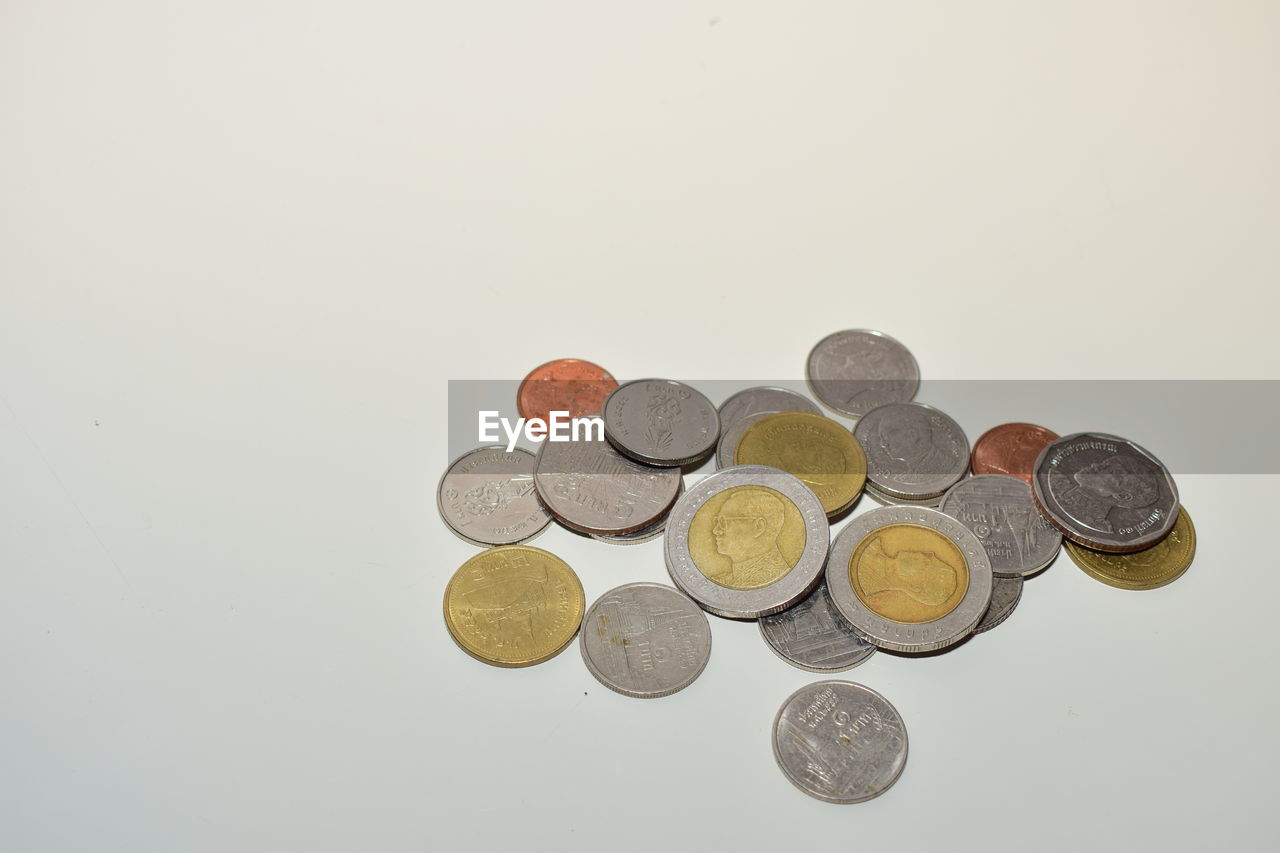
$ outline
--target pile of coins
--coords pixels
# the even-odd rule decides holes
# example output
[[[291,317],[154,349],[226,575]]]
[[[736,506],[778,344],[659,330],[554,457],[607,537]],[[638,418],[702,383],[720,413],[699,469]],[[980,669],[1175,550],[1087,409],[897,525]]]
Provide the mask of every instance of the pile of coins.
[[[539,366],[521,383],[516,404],[522,417],[599,416],[604,435],[543,442],[536,453],[482,446],[451,463],[439,485],[441,517],[458,536],[488,549],[462,564],[444,590],[446,627],[463,650],[485,663],[516,668],[546,661],[578,637],[582,659],[594,678],[618,693],[643,699],[669,695],[692,684],[710,660],[712,630],[706,614],[757,622],[765,645],[786,662],[814,673],[837,673],[859,665],[879,649],[910,655],[947,649],[1006,620],[1021,599],[1024,580],[1047,569],[1063,546],[1080,569],[1101,582],[1124,589],[1152,589],[1178,579],[1195,556],[1195,532],[1169,471],[1154,455],[1128,439],[1096,432],[1060,436],[1025,422],[995,426],[970,445],[961,427],[943,411],[913,400],[920,382],[916,360],[902,344],[881,332],[847,329],[816,344],[805,365],[809,388],[825,409],[856,421],[851,430],[806,397],[783,388],[749,388],[716,405],[693,387],[667,378],[619,382],[587,360],[565,359]],[[881,794],[899,778],[907,757],[906,725],[887,699],[860,683],[828,679],[807,686],[786,699],[773,722],[773,750],[780,769],[801,791],[831,803],[861,802]],[[664,557],[673,585],[624,583],[587,607],[578,576],[562,559],[524,544],[553,523],[606,542],[626,545],[664,536]],[[882,506],[850,520],[832,541],[830,523],[846,516],[864,492]],[[685,490],[683,473],[714,456],[718,470]]]

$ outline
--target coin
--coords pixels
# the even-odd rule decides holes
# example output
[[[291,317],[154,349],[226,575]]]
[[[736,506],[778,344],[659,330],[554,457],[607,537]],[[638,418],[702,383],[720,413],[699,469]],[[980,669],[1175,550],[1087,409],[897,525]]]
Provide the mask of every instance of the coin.
[[[450,579],[444,594],[444,619],[449,632],[462,649],[483,662],[502,667],[520,667],[538,664],[558,654],[573,638],[582,620],[585,598],[579,578],[565,562],[549,552],[530,546],[499,546],[483,552],[466,561]]]
[[[963,431],[955,421],[943,412],[922,403],[896,403],[879,407],[860,418],[853,432],[866,454],[868,481],[882,493],[891,497],[919,500],[940,495],[965,475],[969,465],[969,446]]]
[[[652,525],[672,507],[683,481],[678,469],[647,466],[621,455],[606,441],[579,439],[569,441],[543,440],[538,452],[534,480],[539,497],[550,512],[567,527],[587,534],[614,535],[628,534]]]
[[[806,374],[809,386],[819,401],[829,409],[857,419],[875,408],[890,403],[910,401],[914,396],[919,385],[919,370],[914,356],[900,342],[879,331],[856,329],[836,332],[823,339],[811,350],[806,363]]]
[[[925,652],[943,648],[962,640],[975,628],[991,602],[992,580],[990,564],[980,540],[961,523],[939,511],[927,508],[881,507],[852,519],[835,539],[826,571],[826,581],[835,605],[857,634],[879,647],[909,653]]]
[[[878,503],[884,506],[917,506],[935,508],[940,504],[944,495],[937,495],[929,498],[914,500],[889,495],[880,491],[868,480],[864,490],[866,494]]]
[[[856,634],[834,606],[824,582],[819,584],[810,595],[788,609],[758,619],[760,632],[767,644],[781,659],[799,668],[813,672],[826,673],[843,671],[861,664],[873,654],[876,648]]]
[[[1032,478],[1036,460],[1041,450],[1060,436],[1046,428],[1026,423],[1008,423],[993,427],[982,434],[974,444],[971,456],[971,469],[974,474],[1003,474],[1013,476],[1030,483]]]
[[[1119,554],[1098,552],[1068,541],[1066,545],[1067,552],[1078,566],[1093,578],[1109,585],[1123,589],[1140,590],[1154,589],[1178,580],[1192,563],[1196,549],[1196,535],[1193,523],[1185,507],[1181,507],[1172,531],[1154,546],[1138,551]]]
[[[681,466],[701,459],[713,450],[719,435],[719,421],[716,409],[704,395],[687,385],[672,380],[648,379],[626,383],[611,393],[604,405],[605,434],[608,440],[627,456],[650,465]]]
[[[631,583],[616,588],[604,594],[587,612],[580,637],[580,647],[585,664],[595,678],[614,691],[637,698],[653,698],[670,695],[688,686],[701,674],[709,659],[711,647],[711,629],[705,614],[691,599],[671,587],[650,583]]]
[[[590,533],[591,538],[610,544],[619,545],[630,545],[644,543],[661,537],[665,531],[669,510],[651,524],[638,530],[627,533],[613,534]],[[677,498],[685,491],[682,481],[677,492]]]
[[[1167,468],[1151,453],[1127,439],[1101,433],[1086,432],[1065,436],[1046,446],[1038,458],[1032,484],[1034,501],[1051,523],[1070,540],[1095,550],[1118,553],[1140,550],[1158,542],[1171,531],[1178,514],[1179,501],[1176,485]]]
[[[521,449],[508,451],[499,446],[489,446],[468,452],[452,462],[438,485],[437,501],[440,514],[450,529],[465,540],[481,546],[507,545],[529,540],[543,531],[552,519],[536,495],[533,478],[535,459],[533,454]]]
[[[740,419],[753,414],[769,412],[803,411],[821,415],[819,407],[805,396],[783,388],[762,386],[744,389],[732,395],[719,406],[718,411],[722,434],[728,430]]]
[[[772,737],[775,760],[785,776],[804,793],[830,803],[858,803],[879,796],[896,782],[905,766],[908,750],[907,732],[900,714],[881,694],[858,683],[830,680],[806,685],[786,699],[774,720]]]
[[[822,505],[807,486],[790,474],[764,466],[734,466],[707,476],[678,500],[669,517],[664,554],[668,571],[676,585],[708,611],[731,618],[754,618],[783,610],[806,596],[818,582],[829,546],[829,526]]]
[[[825,416],[802,412],[782,412],[765,416],[747,428],[734,451],[734,464],[768,465],[796,476],[817,495],[829,517],[837,515],[852,505],[860,494],[866,480],[867,464],[863,450],[846,427]]]
[[[763,412],[746,415],[736,420],[732,425],[727,428],[722,427],[721,436],[717,443],[716,458],[717,470],[732,466],[734,462],[734,453],[742,436],[749,427],[767,415],[775,413],[772,412]]]
[[[974,634],[986,632],[1003,623],[1012,613],[1019,603],[1024,583],[1023,577],[1007,578],[994,576],[991,603],[978,624],[973,630]]]
[[[521,417],[528,419],[539,418],[548,422],[551,411],[565,411],[570,418],[590,415],[600,412],[607,397],[619,385],[613,376],[603,368],[589,361],[571,358],[549,361],[531,371],[521,383],[517,392],[517,409]]]
[[[1032,501],[1031,486],[1017,478],[999,474],[984,474],[967,478],[948,490],[940,505],[941,511],[957,519],[972,531],[982,543],[991,562],[993,574],[999,577],[1027,577],[1049,566],[1059,552],[1063,536],[1047,521]]]

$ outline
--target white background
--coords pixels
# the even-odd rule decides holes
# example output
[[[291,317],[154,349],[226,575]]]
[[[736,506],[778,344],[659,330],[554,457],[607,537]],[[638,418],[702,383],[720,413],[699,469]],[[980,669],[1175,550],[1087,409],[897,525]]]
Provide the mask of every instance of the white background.
[[[1197,564],[1177,585],[1143,594],[1096,584],[1064,558],[1031,583],[1009,623],[949,654],[920,661],[881,655],[848,674],[889,696],[909,726],[912,753],[900,782],[878,801],[842,808],[803,797],[773,766],[768,726],[785,695],[815,678],[774,658],[750,624],[713,619],[714,655],[702,678],[680,695],[647,703],[614,695],[591,679],[575,650],[521,672],[484,667],[453,646],[439,614],[446,579],[476,549],[452,537],[435,514],[434,489],[444,466],[446,380],[518,376],[550,357],[590,357],[624,378],[798,378],[809,346],[839,327],[880,327],[909,344],[928,378],[1278,378],[1280,7],[1273,3],[615,3],[3,2],[0,13],[0,848],[7,850],[1069,850],[1276,849],[1277,760],[1273,477],[1184,476],[1179,484],[1201,534]],[[665,579],[660,542],[613,548],[554,529],[537,541],[575,566],[591,600],[620,582]]]

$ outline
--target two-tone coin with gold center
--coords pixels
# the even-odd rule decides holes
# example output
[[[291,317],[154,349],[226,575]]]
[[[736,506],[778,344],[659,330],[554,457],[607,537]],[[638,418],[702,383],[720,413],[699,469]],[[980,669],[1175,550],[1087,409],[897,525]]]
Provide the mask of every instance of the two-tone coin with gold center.
[[[507,546],[490,549],[466,561],[456,572],[444,590],[444,619],[449,632],[464,651],[485,663],[505,667],[522,667],[544,662],[562,651],[578,632],[585,608],[585,598],[580,579],[569,565],[552,553],[529,546]]]
[[[734,450],[734,463],[766,465],[785,471],[797,477],[815,492],[829,518],[851,507],[860,494],[866,481],[867,461],[862,447],[847,428],[827,417],[805,412],[779,412],[760,419],[747,428]]]
[[[1067,552],[1075,563],[1088,575],[1101,582],[1117,588],[1135,590],[1150,590],[1172,583],[1184,574],[1194,559],[1196,548],[1196,532],[1188,512],[1183,505],[1169,534],[1155,545],[1142,550],[1125,553],[1105,553],[1087,548],[1069,540],[1065,542]]]

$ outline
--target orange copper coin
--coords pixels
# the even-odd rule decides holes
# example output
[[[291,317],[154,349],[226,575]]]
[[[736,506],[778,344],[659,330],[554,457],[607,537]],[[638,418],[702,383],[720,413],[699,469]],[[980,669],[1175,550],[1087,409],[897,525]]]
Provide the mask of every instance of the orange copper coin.
[[[974,445],[971,456],[971,469],[974,474],[1002,474],[1016,477],[1031,483],[1035,463],[1042,449],[1060,436],[1045,428],[1029,423],[1009,423],[993,427],[980,436]]]
[[[600,366],[586,360],[567,358],[548,362],[532,370],[521,383],[517,393],[517,408],[521,417],[548,420],[550,411],[566,411],[570,418],[601,414],[605,398],[619,385],[613,376]]]

